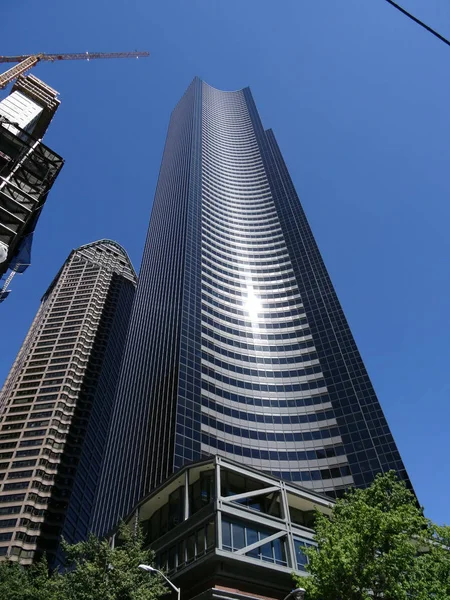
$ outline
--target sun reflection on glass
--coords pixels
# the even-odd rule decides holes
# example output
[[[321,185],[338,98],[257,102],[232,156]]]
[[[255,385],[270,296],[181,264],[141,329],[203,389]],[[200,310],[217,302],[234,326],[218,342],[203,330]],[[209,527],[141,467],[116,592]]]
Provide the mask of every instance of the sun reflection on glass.
[[[248,313],[251,321],[258,321],[258,313],[260,313],[262,309],[261,303],[259,299],[255,295],[251,286],[248,287],[247,297],[244,303],[244,308]]]

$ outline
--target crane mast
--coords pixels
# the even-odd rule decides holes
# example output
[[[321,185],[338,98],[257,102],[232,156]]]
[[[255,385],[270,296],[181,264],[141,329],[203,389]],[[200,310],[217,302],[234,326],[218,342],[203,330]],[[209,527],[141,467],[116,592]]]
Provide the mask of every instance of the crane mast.
[[[142,52],[134,51],[136,52],[110,53],[93,53],[57,54],[44,54],[44,53],[32,55],[6,56],[0,56],[0,63],[18,63],[0,75],[0,89],[5,88],[9,83],[35,66],[38,62],[43,61],[55,62],[62,60],[84,60],[114,58],[137,58],[149,56],[149,52],[144,51]]]

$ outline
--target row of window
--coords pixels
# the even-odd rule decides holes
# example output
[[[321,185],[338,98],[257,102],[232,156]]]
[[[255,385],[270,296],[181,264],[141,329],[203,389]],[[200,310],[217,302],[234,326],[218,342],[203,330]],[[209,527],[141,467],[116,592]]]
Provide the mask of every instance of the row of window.
[[[202,322],[228,334],[243,338],[247,338],[261,340],[278,340],[297,339],[311,334],[306,319],[298,319],[289,323],[281,324],[290,327],[298,327],[294,332],[270,334],[263,333],[258,330],[257,332],[234,329],[223,324],[204,314],[202,314]],[[221,318],[221,314],[211,309],[209,311],[204,307],[205,312],[213,313],[214,318]],[[269,328],[269,325],[276,325],[274,324],[266,324],[266,328]],[[252,327],[251,322],[246,327]],[[229,321],[232,319],[223,319]]]
[[[235,238],[227,235],[221,231],[218,231],[216,227],[212,226],[205,222],[202,222],[202,234],[208,239],[216,240],[217,242],[235,250],[239,248],[242,250],[251,250],[253,249],[257,251],[268,250],[274,250],[285,249],[285,241],[281,234],[277,236],[267,236],[267,238],[261,239],[260,236],[252,236],[252,240],[247,237]],[[254,239],[260,241],[252,241]]]
[[[270,392],[283,393],[290,392],[309,391],[321,388],[325,388],[326,382],[322,379],[316,380],[312,380],[302,383],[287,383],[280,385],[268,384],[264,384],[254,381],[248,381],[232,378],[219,373],[205,365],[202,365],[201,372],[212,379],[224,384],[244,389],[252,390],[258,392]]]
[[[214,279],[210,279],[203,271],[202,276],[202,283],[205,282],[215,289],[219,289],[231,295],[238,296],[241,300],[238,302],[241,303],[243,298],[245,298],[248,292],[247,287],[244,283],[234,284],[240,289],[235,289],[231,287],[220,284]],[[259,300],[265,300],[263,299],[272,300],[278,298],[283,298],[291,296],[299,297],[298,287],[294,286],[289,286],[291,287],[285,288],[281,292],[279,288],[275,288],[274,291],[268,294],[258,293]]]
[[[261,199],[256,212],[253,204],[246,201],[236,206],[236,203],[230,202],[227,198],[217,197],[217,195],[211,194],[210,190],[203,188],[202,193],[202,212],[206,213],[214,218],[223,218],[223,222],[229,224],[231,229],[235,225],[242,225],[245,229],[252,225],[261,226],[279,226],[279,222],[276,211],[270,197],[266,195],[265,199],[262,197],[268,192],[254,189],[252,190],[257,192]],[[253,198],[248,199],[253,201]]]
[[[54,401],[59,398],[67,401],[74,402],[74,400],[70,399],[67,394],[45,394],[41,395],[28,397],[22,397],[16,398],[12,401],[11,405],[18,405],[29,404],[34,403],[39,405],[38,409],[43,407],[43,403],[47,403],[51,401]],[[67,402],[65,403],[61,403],[62,407],[67,407]],[[25,407],[20,410],[28,410],[30,407]],[[54,402],[51,403],[54,404]]]
[[[204,278],[202,282],[202,293],[206,293],[212,296],[220,299],[227,303],[227,308],[229,303],[230,304],[242,307],[248,297],[248,293],[233,290],[229,290],[232,295],[226,295],[217,291],[217,285],[214,285],[211,280]],[[263,310],[278,309],[291,307],[295,307],[299,308],[303,306],[299,294],[294,293],[285,295],[297,296],[290,299],[279,302],[267,303],[261,303],[261,309]]]
[[[298,431],[294,432],[282,431],[266,431],[243,428],[223,422],[209,415],[203,414],[201,420],[202,424],[223,433],[240,437],[244,439],[251,439],[268,442],[280,442],[284,443],[295,442],[299,442],[329,439],[340,435],[338,427],[319,429],[311,431]]]
[[[203,180],[208,181],[214,181],[220,184],[223,182],[233,183],[237,181],[248,190],[247,183],[251,185],[255,182],[258,190],[264,186],[265,174],[262,164],[241,159],[239,162],[228,159],[225,160],[223,155],[212,152],[210,156],[206,155],[203,156]],[[259,204],[254,202],[254,195],[241,196],[237,194],[231,194],[225,193],[217,194],[217,188],[213,189],[202,186],[202,196],[206,196],[210,199],[214,199],[218,198],[227,206],[231,205],[239,208],[244,205],[254,205],[259,206]],[[261,194],[265,200],[271,200],[270,191],[265,188]],[[252,188],[248,191],[253,191]]]
[[[201,300],[208,302],[208,304],[216,307],[229,313],[248,318],[248,312],[245,308],[246,296],[243,297],[243,301],[240,305],[240,309],[233,308],[227,304],[224,304],[213,299],[204,293],[202,293]],[[306,316],[302,305],[299,307],[294,307],[287,311],[264,313],[262,306],[258,311],[258,320],[261,319],[267,320],[279,318],[291,318],[299,315]]]
[[[318,360],[316,352],[305,352],[292,356],[276,356],[278,355],[269,356],[266,348],[266,355],[264,356],[238,353],[224,348],[206,339],[202,340],[202,346],[217,353],[232,359],[255,364],[276,365],[281,365],[294,364]]]
[[[275,282],[264,284],[255,282],[260,281],[266,281],[268,279],[252,277],[252,283],[254,291],[257,292],[259,299],[263,297],[260,292],[262,290],[273,290],[281,294],[286,288],[291,288],[296,286],[296,281],[294,275],[287,277],[282,281]],[[209,269],[204,263],[202,266],[202,275],[205,274],[213,278],[228,285],[234,285],[242,289],[247,290],[247,283],[239,279],[231,281],[229,276],[228,278],[218,275],[214,269],[214,264],[213,266],[213,270]],[[295,287],[296,291],[298,292],[297,288]]]
[[[239,550],[263,540],[274,534],[274,531],[253,523],[248,523],[241,521],[231,521],[226,518],[222,519],[222,549],[232,552]],[[274,563],[283,566],[287,566],[286,553],[286,543],[285,538],[280,537],[259,546],[245,553],[246,556],[266,562]]]
[[[207,270],[209,269],[216,278],[229,284],[239,284],[247,286],[247,283],[244,284],[243,277],[247,278],[247,275],[251,275],[252,282],[261,282],[266,283],[271,282],[271,290],[275,287],[279,288],[287,285],[287,282],[295,280],[292,269],[289,265],[283,269],[274,269],[266,271],[254,271],[247,273],[242,269],[221,268],[218,261],[214,260],[210,260],[203,254],[202,261],[202,266]],[[226,278],[221,277],[219,273],[226,275]],[[233,273],[232,270],[238,271],[238,273]],[[260,289],[260,284],[255,289]],[[257,275],[263,275],[261,277]]]
[[[251,448],[245,446],[232,444],[217,439],[213,436],[206,434],[202,434],[202,444],[236,456],[257,460],[261,460],[285,462],[292,462],[288,457],[288,453],[283,451],[271,451],[263,449]],[[337,478],[350,476],[351,472],[348,465],[322,469],[314,469],[303,471],[298,470],[277,472],[271,470],[271,474],[284,480],[298,482],[321,481]]]
[[[266,248],[254,249],[242,249],[237,246],[231,247],[227,244],[213,240],[210,236],[208,239],[204,237],[202,240],[202,247],[208,248],[211,253],[216,251],[225,259],[243,260],[248,261],[254,259],[264,260],[271,259],[286,260],[290,259],[286,246],[284,245],[275,249]],[[250,262],[248,264],[253,265],[251,264],[259,265],[259,261],[254,263]]]
[[[211,176],[220,173],[220,166],[227,173],[231,174],[234,168],[238,166],[245,167],[248,172],[257,168],[262,164],[257,145],[255,141],[249,142],[245,137],[237,135],[230,137],[228,134],[230,127],[214,127],[211,133],[204,129],[203,132],[203,141],[204,151],[203,156],[207,156],[214,160],[214,167],[209,169],[203,178],[203,182],[214,182],[216,190],[219,190],[223,176],[217,180],[213,180]],[[239,193],[234,194],[240,198],[246,198],[245,192],[246,187]],[[220,146],[215,143],[220,136]],[[229,189],[226,194],[230,195],[233,190]]]
[[[218,203],[216,199],[211,198],[207,193],[203,193],[202,198],[202,210],[206,211],[211,215],[218,216],[231,225],[231,228],[234,224],[246,226],[254,223],[258,224],[263,223],[278,223],[278,216],[273,207],[269,205],[260,209],[254,210],[242,207],[238,209],[232,207],[221,201]]]
[[[181,540],[167,549],[157,554],[156,558],[156,562],[161,569],[171,571],[181,568],[187,564],[193,562],[196,558],[200,557],[213,550],[215,546],[215,522],[211,521],[200,526],[186,538]]]
[[[246,368],[235,364],[231,364],[221,360],[213,355],[202,350],[201,354],[202,360],[206,361],[209,365],[213,365],[225,370],[248,376],[263,378],[289,378],[304,377],[310,375],[321,374],[322,372],[320,365],[314,365],[298,369],[286,371],[276,370],[278,371],[252,369]]]
[[[260,169],[260,165],[254,163],[245,165],[239,164],[240,169],[236,168],[237,166],[232,169],[214,168],[218,166],[223,167],[220,161],[223,157],[219,153],[212,151],[211,156],[204,155],[203,176],[206,185],[202,187],[202,192],[213,198],[218,197],[226,203],[235,203],[246,204],[248,200],[253,202],[255,195],[260,195],[263,199],[270,198],[270,191],[264,171]],[[249,193],[241,196],[233,193],[236,190],[241,190]],[[223,193],[216,192],[223,189]],[[218,160],[214,159],[218,156]]]
[[[291,408],[318,405],[329,401],[328,395],[322,394],[316,396],[287,399],[278,398],[274,399],[267,398],[260,398],[252,396],[243,396],[239,394],[230,392],[210,382],[202,381],[201,386],[203,390],[213,394],[218,397],[249,406],[262,406],[281,408]]]
[[[21,403],[17,406],[13,406],[9,408],[8,414],[17,413],[24,413],[26,414],[17,415],[13,418],[19,418],[26,419],[31,408],[33,409],[30,416],[31,419],[40,418],[51,416],[52,412],[46,413],[40,411],[48,409],[61,409],[66,412],[56,411],[54,416],[60,416],[61,418],[68,417],[73,414],[75,406],[74,404],[69,404],[66,402],[60,402],[56,403],[56,399],[50,400],[52,396],[48,396],[43,399],[52,401],[48,402],[43,402],[41,397],[40,403],[33,404],[33,407],[29,404]],[[53,395],[57,398],[58,398],[58,395]],[[14,420],[12,418],[8,420]]]
[[[228,231],[227,229],[222,229],[213,222],[210,224],[207,219],[202,219],[202,230],[207,238],[211,235],[213,240],[224,243],[224,245],[228,245],[232,248],[236,249],[236,247],[247,248],[255,248],[259,250],[267,250],[270,248],[280,248],[284,246],[284,240],[282,232],[269,234],[264,236],[260,235],[227,235]],[[267,244],[273,244],[271,246]]]
[[[299,414],[296,412],[292,414],[282,414],[258,413],[233,409],[216,402],[202,395],[202,406],[231,418],[244,420],[249,422],[273,424],[284,424],[289,425],[294,424],[317,423],[326,420],[330,420],[335,418],[334,411],[330,409],[328,410],[322,410],[305,414]]]
[[[235,278],[239,281],[240,276],[246,277],[250,273],[253,281],[267,281],[281,274],[291,274],[292,270],[290,261],[284,262],[276,261],[272,261],[271,266],[261,268],[251,267],[246,260],[239,261],[221,260],[215,255],[203,249],[202,256],[202,264],[207,265],[213,268],[218,272],[229,276],[231,284]],[[257,275],[262,275],[265,277],[257,277]]]
[[[244,204],[247,200],[251,202],[258,198],[264,199],[271,198],[270,188],[265,181],[261,180],[258,185],[241,187],[237,185],[237,177],[233,178],[234,185],[227,185],[227,181],[225,177],[218,176],[218,169],[206,169],[202,178],[202,191],[225,202],[232,202]],[[260,164],[257,149],[247,152],[239,152],[239,156],[226,152],[226,145],[222,145],[218,153],[214,147],[207,148],[207,154],[216,159],[216,164],[224,164],[224,158],[226,157],[234,159],[239,158],[239,164],[243,166],[246,160],[248,165],[251,168]],[[250,182],[255,180],[249,180]]]
[[[216,231],[219,235],[224,231],[227,235],[227,239],[230,239],[230,235],[239,239],[266,239],[271,240],[279,236],[281,232],[279,222],[277,218],[260,221],[254,221],[251,223],[241,225],[236,221],[228,219],[204,206],[202,213],[202,221],[216,227]]]

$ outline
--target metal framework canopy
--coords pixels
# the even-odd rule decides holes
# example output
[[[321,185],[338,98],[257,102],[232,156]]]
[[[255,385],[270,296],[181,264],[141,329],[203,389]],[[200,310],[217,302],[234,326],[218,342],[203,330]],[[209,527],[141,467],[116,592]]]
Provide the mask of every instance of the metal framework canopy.
[[[18,76],[22,75],[34,66],[41,61],[48,61],[53,62],[63,60],[82,60],[120,58],[135,58],[148,57],[150,52],[144,51],[135,51],[131,52],[107,53],[91,53],[87,52],[83,53],[48,54],[44,53],[29,55],[5,56],[0,56],[0,63],[19,63],[0,75],[0,89],[2,89]]]
[[[266,599],[283,597],[292,587],[292,571],[304,574],[308,559],[304,549],[314,544],[315,510],[330,515],[334,504],[333,500],[311,490],[218,455],[208,459],[186,465],[139,502],[123,521],[133,530],[139,522],[143,529],[145,544],[155,552],[155,567],[164,571],[177,586],[181,588],[187,599],[198,600],[248,600],[248,596],[229,596],[230,589],[245,590],[255,597],[261,594]],[[213,584],[225,585],[227,589],[226,599],[201,594]],[[120,532],[110,532],[117,544],[121,543]]]

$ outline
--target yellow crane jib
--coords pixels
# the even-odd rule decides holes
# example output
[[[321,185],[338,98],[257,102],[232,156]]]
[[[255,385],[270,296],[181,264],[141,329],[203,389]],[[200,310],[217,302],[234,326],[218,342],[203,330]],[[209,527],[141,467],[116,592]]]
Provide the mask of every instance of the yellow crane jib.
[[[135,58],[148,57],[150,52],[144,51],[135,51],[133,52],[101,53],[92,53],[88,52],[82,53],[48,54],[44,53],[32,55],[4,56],[0,56],[0,63],[18,63],[0,75],[0,89],[4,88],[12,81],[26,72],[41,61],[48,61],[53,62],[63,60],[84,60],[114,58]]]

